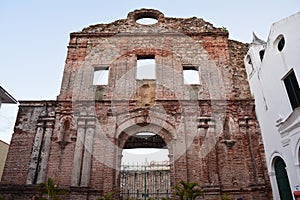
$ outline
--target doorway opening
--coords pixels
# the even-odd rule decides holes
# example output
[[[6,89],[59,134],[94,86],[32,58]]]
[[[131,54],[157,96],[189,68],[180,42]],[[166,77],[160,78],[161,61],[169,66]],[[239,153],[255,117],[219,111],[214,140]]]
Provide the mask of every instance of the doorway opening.
[[[275,167],[275,172],[278,188],[278,189],[280,196],[281,199],[290,200],[292,200],[293,199],[291,191],[291,189],[288,176],[286,170],[286,165],[282,158],[278,157],[276,159],[275,157],[274,169]]]
[[[169,198],[171,195],[170,170],[169,150],[168,150],[167,146],[162,137],[156,134],[148,132],[140,132],[128,138],[123,148],[121,164],[121,178],[120,182],[121,194],[121,199],[125,200],[128,199],[158,199]]]

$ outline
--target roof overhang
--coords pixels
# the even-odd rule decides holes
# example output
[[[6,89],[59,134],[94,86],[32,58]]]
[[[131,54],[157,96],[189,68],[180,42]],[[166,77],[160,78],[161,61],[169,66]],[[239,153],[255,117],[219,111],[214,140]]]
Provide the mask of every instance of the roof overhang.
[[[9,103],[16,104],[18,101],[15,99],[6,91],[0,86],[0,102],[5,103]]]

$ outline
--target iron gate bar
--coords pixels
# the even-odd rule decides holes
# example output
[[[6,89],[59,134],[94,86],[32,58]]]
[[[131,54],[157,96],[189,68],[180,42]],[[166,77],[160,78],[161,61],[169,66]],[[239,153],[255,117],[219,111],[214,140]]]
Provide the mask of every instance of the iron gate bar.
[[[121,185],[120,199],[126,200],[127,199],[143,199],[145,200],[149,198],[156,198],[160,199],[164,197],[165,198],[169,198],[171,194],[170,193],[170,166],[169,162],[156,163],[152,163],[148,164],[148,163],[132,165],[121,165],[121,176],[120,187]]]

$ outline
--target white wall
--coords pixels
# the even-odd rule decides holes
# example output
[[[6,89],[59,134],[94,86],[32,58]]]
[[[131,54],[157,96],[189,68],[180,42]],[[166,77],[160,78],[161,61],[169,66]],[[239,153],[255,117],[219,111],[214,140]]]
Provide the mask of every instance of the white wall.
[[[300,128],[295,128],[281,135],[278,130],[280,126],[279,122],[287,123],[286,121],[293,112],[283,81],[284,77],[292,68],[300,85],[300,12],[273,24],[270,30],[269,36],[266,44],[252,44],[245,59],[245,64],[252,93],[255,99],[257,116],[262,132],[266,155],[267,163],[273,191],[274,199],[279,199],[279,194],[277,190],[276,178],[275,178],[273,162],[274,157],[278,156],[282,157],[286,164],[291,187],[294,191],[296,185],[300,185],[299,155],[300,135]],[[278,49],[276,40],[281,34],[285,39],[285,45],[281,53]],[[266,49],[262,62],[259,56],[259,50]],[[255,71],[251,74],[251,65],[248,63],[247,56],[251,57],[252,64]],[[297,119],[293,121],[297,124]]]

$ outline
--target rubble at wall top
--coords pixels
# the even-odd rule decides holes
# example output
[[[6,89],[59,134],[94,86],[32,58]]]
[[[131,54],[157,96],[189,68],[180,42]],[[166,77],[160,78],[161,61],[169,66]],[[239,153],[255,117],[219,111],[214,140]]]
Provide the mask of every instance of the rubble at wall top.
[[[129,13],[126,19],[117,20],[111,23],[106,24],[102,24],[92,25],[88,27],[77,33],[97,34],[98,33],[133,33],[137,32],[152,33],[150,32],[156,33],[158,32],[163,33],[167,33],[174,32],[191,34],[208,33],[220,35],[229,34],[225,28],[218,28],[214,27],[211,23],[207,22],[200,18],[195,17],[187,18],[174,18],[164,17],[163,13],[157,10],[151,9],[140,9]],[[149,25],[138,24],[137,20],[143,18],[151,18],[157,20],[157,23]]]

